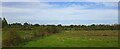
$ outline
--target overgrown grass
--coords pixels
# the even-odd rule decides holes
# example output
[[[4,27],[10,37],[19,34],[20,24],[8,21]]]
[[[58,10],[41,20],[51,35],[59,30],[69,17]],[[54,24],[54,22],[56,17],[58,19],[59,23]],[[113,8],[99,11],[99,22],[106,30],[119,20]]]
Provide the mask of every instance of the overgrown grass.
[[[0,49],[2,46],[2,29],[0,27]]]
[[[96,30],[88,30],[90,31],[86,30],[88,31],[84,30],[78,30],[80,31],[75,30],[77,31],[73,30],[71,31],[65,31],[61,33],[54,34],[50,36],[45,37],[41,39],[42,38],[36,38],[38,39],[29,42],[25,45],[21,45],[24,47],[118,47],[118,37],[117,34],[118,36],[118,31],[116,30],[103,30],[105,31],[100,30],[94,31]]]
[[[3,36],[1,37],[3,37],[2,41],[4,41],[2,43],[3,47],[13,47],[16,46],[14,47],[18,46],[18,44],[22,43],[23,44],[27,42],[35,39],[39,37],[42,37],[47,36],[53,34],[61,32],[59,31],[61,30],[57,27],[53,26],[48,26],[50,27],[45,27],[31,28],[26,29],[16,28],[3,28],[2,32],[3,30]]]

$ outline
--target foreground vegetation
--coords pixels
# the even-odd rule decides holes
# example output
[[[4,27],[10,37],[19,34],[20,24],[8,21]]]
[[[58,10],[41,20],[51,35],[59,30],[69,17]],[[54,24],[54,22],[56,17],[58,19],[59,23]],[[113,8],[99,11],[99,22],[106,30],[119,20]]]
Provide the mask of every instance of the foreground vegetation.
[[[24,23],[23,25],[20,23],[18,23],[8,24],[5,18],[2,19],[4,20],[0,19],[2,22],[2,42],[3,40],[2,45],[4,47],[16,47],[20,46],[25,47],[116,47],[118,42],[118,38],[117,37],[119,28],[118,28],[120,25],[116,24],[110,25],[106,25],[102,24],[96,25],[94,24],[86,26],[87,25],[76,25],[62,26],[61,24],[57,25],[44,25],[34,24]]]
[[[56,34],[46,37],[45,37],[41,39],[42,38],[36,38],[38,39],[29,42],[24,45],[21,46],[26,47],[118,47],[118,36],[117,38],[118,33],[117,30],[103,30],[105,31],[97,30],[98,31],[93,30],[89,31],[91,30],[87,31],[89,30],[85,31],[87,30],[79,30],[77,31],[74,30],[70,31],[65,31],[61,33]]]

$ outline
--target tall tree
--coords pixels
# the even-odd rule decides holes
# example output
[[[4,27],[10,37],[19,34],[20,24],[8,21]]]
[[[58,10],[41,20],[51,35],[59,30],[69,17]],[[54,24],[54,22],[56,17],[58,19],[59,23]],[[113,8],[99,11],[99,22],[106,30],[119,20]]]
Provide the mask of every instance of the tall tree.
[[[23,26],[24,30],[28,30],[31,29],[31,25],[33,25],[26,22],[23,24]]]
[[[0,16],[0,28],[2,28],[2,18]]]
[[[63,25],[60,24],[56,25],[61,27]]]
[[[2,27],[4,27],[8,26],[7,20],[4,18],[3,17],[2,23]]]
[[[41,26],[38,24],[34,24],[34,26]]]
[[[28,26],[29,25],[26,21],[24,24],[24,26]]]

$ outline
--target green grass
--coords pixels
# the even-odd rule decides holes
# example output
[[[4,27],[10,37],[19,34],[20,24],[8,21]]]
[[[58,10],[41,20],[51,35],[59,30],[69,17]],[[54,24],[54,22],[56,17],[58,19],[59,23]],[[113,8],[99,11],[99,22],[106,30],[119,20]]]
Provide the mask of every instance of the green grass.
[[[46,37],[40,38],[35,39],[37,40],[33,40],[27,43],[25,44],[27,45],[20,45],[23,47],[118,47],[118,43],[117,45],[118,41],[118,36],[117,38],[118,33],[117,30],[106,30],[102,31],[104,30],[100,30],[94,31],[96,30],[90,31],[80,30],[78,31],[65,31],[61,33],[54,34]]]
[[[2,46],[2,31],[0,27],[0,49]]]
[[[34,34],[36,32],[34,30],[30,30],[26,31],[25,29],[25,31],[21,30],[18,30],[17,33],[19,36],[23,38],[24,37],[27,35]],[[2,36],[3,39],[7,38],[9,31],[2,31],[3,33],[2,32],[3,38]]]

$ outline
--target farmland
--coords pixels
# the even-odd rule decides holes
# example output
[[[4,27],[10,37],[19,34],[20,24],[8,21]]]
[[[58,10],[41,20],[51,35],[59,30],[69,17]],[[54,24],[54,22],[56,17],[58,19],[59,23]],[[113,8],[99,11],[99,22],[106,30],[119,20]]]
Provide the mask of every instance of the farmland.
[[[96,25],[94,24],[86,26],[87,25],[74,25],[64,26],[60,24],[56,25],[44,25],[34,24],[24,23],[23,25],[20,23],[18,23],[8,24],[4,17],[4,19],[2,21],[2,42],[3,40],[2,45],[4,47],[118,47],[118,29],[119,31],[118,27],[120,26],[119,24],[108,25],[102,24]]]
[[[58,33],[53,35],[51,35],[47,37],[41,38],[43,39],[39,38],[38,38],[29,42],[28,42],[24,45],[21,46],[26,47],[117,47],[118,45],[118,39],[117,34],[118,36],[118,31],[116,30],[79,30],[75,31],[73,30],[71,31],[63,31],[62,33]]]
[[[0,49],[2,46],[2,29],[0,27]]]

